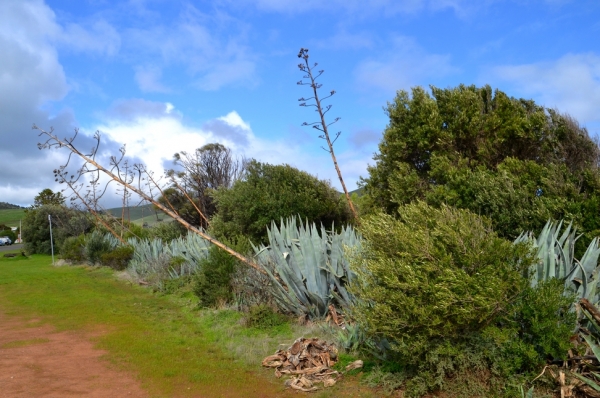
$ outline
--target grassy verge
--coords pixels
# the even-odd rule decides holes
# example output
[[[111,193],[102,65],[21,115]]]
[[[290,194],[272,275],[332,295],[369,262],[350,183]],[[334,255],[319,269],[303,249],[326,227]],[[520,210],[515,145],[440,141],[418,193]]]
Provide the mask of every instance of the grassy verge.
[[[233,355],[215,344],[210,330],[203,326],[197,314],[181,308],[166,297],[158,296],[136,286],[128,285],[114,278],[113,274],[107,269],[72,267],[52,268],[49,256],[31,256],[33,257],[0,258],[0,301],[3,310],[9,315],[40,317],[61,330],[77,330],[96,333],[102,329],[101,336],[97,338],[98,347],[109,351],[108,359],[117,366],[136,373],[144,386],[154,396],[249,396],[279,396],[283,388],[280,384],[267,379],[266,373],[253,371],[246,365],[233,361]]]
[[[161,295],[117,279],[109,269],[84,267],[52,267],[49,256],[36,255],[30,257],[0,258],[0,309],[9,315],[42,319],[62,330],[80,330],[96,337],[98,347],[108,351],[108,358],[115,366],[135,374],[152,396],[169,397],[188,396],[217,397],[274,397],[288,395],[284,390],[283,381],[273,379],[272,371],[259,368],[263,357],[274,352],[280,344],[289,345],[297,336],[315,336],[327,338],[326,330],[315,326],[307,328],[288,323],[266,330],[244,327],[241,313],[225,309],[197,311],[192,297],[184,292],[176,295]],[[314,397],[377,396],[371,389],[359,386],[355,378],[349,378],[330,389],[317,393]]]

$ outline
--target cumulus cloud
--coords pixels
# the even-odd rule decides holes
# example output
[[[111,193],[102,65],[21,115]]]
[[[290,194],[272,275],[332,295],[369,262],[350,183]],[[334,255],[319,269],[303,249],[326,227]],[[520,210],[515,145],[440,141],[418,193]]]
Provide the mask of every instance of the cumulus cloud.
[[[140,118],[157,119],[165,117],[171,117],[180,118],[181,114],[174,110],[174,106],[170,103],[164,102],[151,101],[138,98],[132,99],[123,99],[115,101],[108,110],[107,113],[108,118],[123,121],[133,121]]]
[[[506,65],[494,67],[489,73],[484,73],[484,78],[490,81],[511,85],[511,93],[524,97],[533,98],[539,103],[547,107],[556,108],[563,112],[567,112],[582,122],[600,122],[600,115],[598,111],[600,107],[600,55],[593,53],[584,54],[567,54],[557,60],[544,62],[518,65]]]
[[[376,58],[367,59],[360,62],[355,71],[355,76],[360,86],[365,87],[375,87],[385,91],[395,91],[399,89],[407,89],[412,86],[420,84],[433,78],[437,78],[449,75],[459,70],[451,64],[450,55],[434,54],[429,53],[415,42],[413,38],[399,36],[392,39],[391,48]]]
[[[166,115],[160,116],[144,116],[142,112],[134,112],[138,117],[131,119],[112,119],[94,127],[111,139],[125,144],[128,155],[142,160],[147,167],[158,175],[162,174],[164,170],[173,167],[172,159],[175,152],[192,151],[208,143],[219,142],[232,149],[235,155],[242,156],[273,164],[289,164],[324,179],[331,180],[334,186],[340,188],[329,154],[316,147],[306,147],[299,143],[292,143],[284,137],[278,140],[261,138],[256,136],[247,122],[237,112],[233,111],[226,115],[206,121],[201,128],[186,125],[182,118],[173,118]],[[348,187],[354,187],[360,175],[364,173],[370,156],[358,151],[349,150],[339,157],[340,166],[346,174]],[[142,108],[147,108],[145,104],[140,102]]]
[[[0,167],[3,171],[0,183],[0,197],[2,201],[24,205],[31,204],[40,187],[59,188],[52,180],[52,170],[62,163],[63,156],[57,151],[38,151],[37,144],[41,138],[30,128],[34,122],[46,130],[53,126],[60,137],[71,135],[75,124],[75,118],[70,110],[64,109],[49,113],[47,105],[64,98],[68,91],[68,86],[63,68],[59,61],[56,49],[57,43],[69,35],[69,29],[65,29],[56,22],[54,12],[41,1],[5,0],[0,3],[0,47],[2,51],[2,62],[0,62],[0,143]],[[80,141],[87,147],[90,141],[83,136]]]

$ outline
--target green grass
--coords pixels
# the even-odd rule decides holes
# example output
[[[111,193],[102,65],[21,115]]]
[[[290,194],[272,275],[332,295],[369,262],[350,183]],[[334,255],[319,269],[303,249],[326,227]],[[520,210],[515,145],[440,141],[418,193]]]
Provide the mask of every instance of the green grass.
[[[162,211],[158,211],[158,219],[161,221],[158,221],[155,213],[151,205],[145,205],[141,206],[129,207],[125,209],[125,218],[130,220],[135,223],[141,225],[145,222],[150,226],[151,226],[159,222],[162,222],[172,220],[172,218],[166,215]],[[122,207],[117,207],[115,208],[107,209],[106,211],[115,217],[120,219],[122,215]]]
[[[144,387],[154,396],[219,396],[279,396],[284,387],[259,368],[252,368],[234,359],[233,354],[223,349],[216,342],[215,332],[206,327],[206,322],[195,312],[177,305],[167,297],[154,294],[147,290],[116,279],[110,270],[101,268],[75,267],[52,268],[49,256],[36,255],[30,257],[0,258],[0,309],[9,315],[33,318],[40,317],[60,330],[78,330],[93,332],[100,328],[109,331],[96,338],[97,347],[109,351],[108,358],[116,367],[137,374]]]
[[[0,310],[7,314],[32,319],[40,319],[62,330],[79,330],[96,336],[99,329],[105,332],[94,340],[98,347],[107,351],[107,359],[118,368],[135,374],[146,389],[155,397],[191,396],[214,397],[282,397],[290,394],[284,390],[283,380],[274,378],[272,369],[262,369],[260,364],[263,358],[281,348],[288,348],[297,337],[317,337],[332,340],[331,330],[317,325],[300,326],[294,322],[288,322],[266,330],[246,327],[241,313],[228,309],[197,311],[196,298],[185,287],[173,295],[154,294],[149,290],[116,278],[114,273],[107,268],[77,267],[51,267],[51,256],[36,255],[29,257],[0,258]],[[317,393],[315,397],[377,397],[377,392],[358,384],[358,378],[346,377],[332,388]],[[14,344],[36,344],[33,340]]]
[[[25,209],[0,209],[0,223],[8,226],[15,227],[19,226],[19,221],[23,219],[25,214]]]

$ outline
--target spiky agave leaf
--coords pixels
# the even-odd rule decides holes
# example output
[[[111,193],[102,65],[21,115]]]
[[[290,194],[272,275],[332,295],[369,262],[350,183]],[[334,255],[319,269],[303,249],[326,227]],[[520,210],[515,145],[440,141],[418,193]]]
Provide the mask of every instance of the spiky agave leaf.
[[[269,245],[253,246],[258,264],[263,267],[272,280],[273,293],[279,305],[286,311],[299,315],[306,315],[312,318],[322,318],[327,314],[329,304],[334,303],[341,307],[346,307],[352,298],[344,287],[354,277],[344,256],[344,246],[357,246],[361,240],[351,227],[344,227],[340,233],[326,231],[322,226],[319,230],[315,224],[297,222],[296,216],[281,221],[279,227],[273,222],[268,231]]]

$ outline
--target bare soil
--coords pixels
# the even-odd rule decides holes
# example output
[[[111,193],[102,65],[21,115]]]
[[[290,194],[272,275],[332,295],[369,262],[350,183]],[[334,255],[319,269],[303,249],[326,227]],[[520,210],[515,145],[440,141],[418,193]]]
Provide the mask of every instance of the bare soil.
[[[35,397],[89,397],[93,398],[120,397],[147,397],[148,395],[134,375],[111,368],[110,363],[103,358],[105,352],[95,348],[91,340],[95,336],[71,331],[57,332],[52,326],[43,324],[38,320],[25,320],[7,316],[0,311],[0,398]]]

